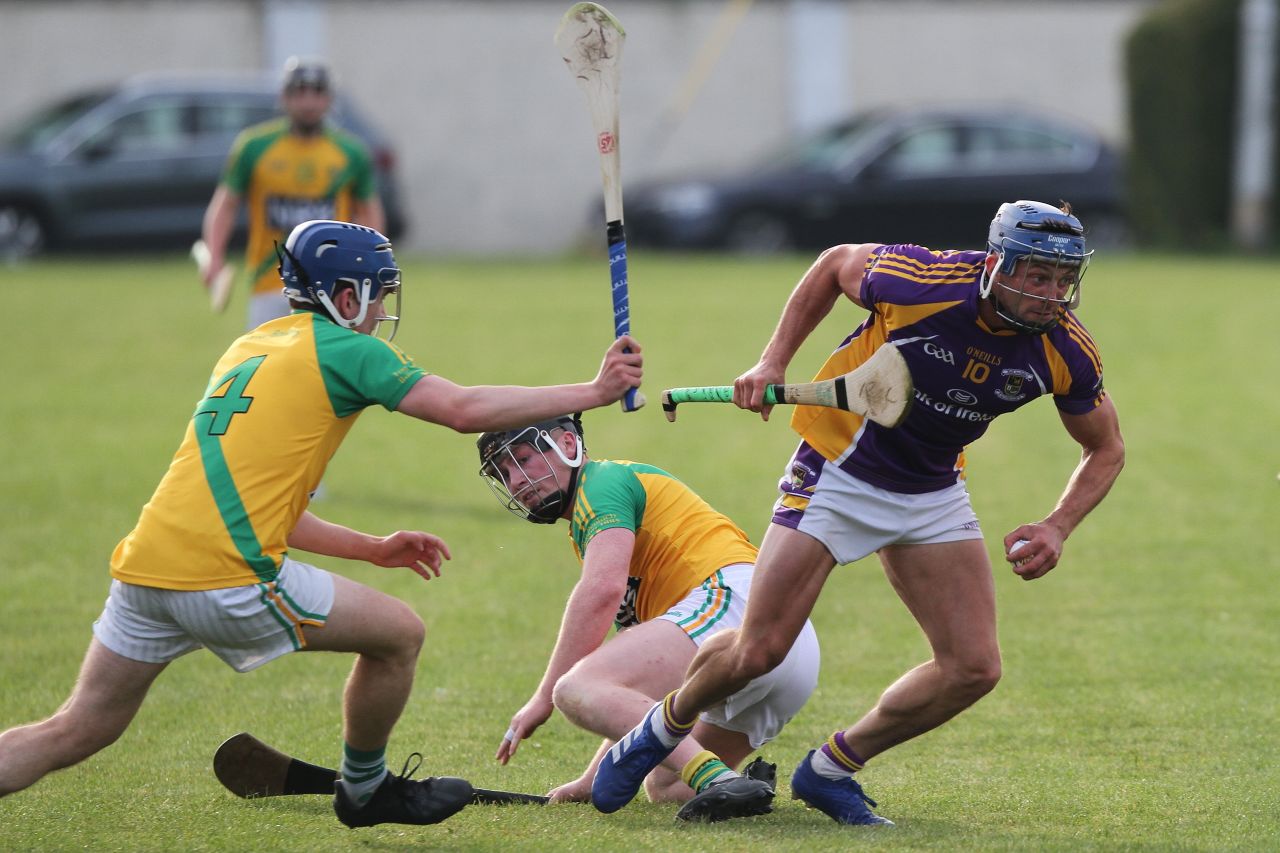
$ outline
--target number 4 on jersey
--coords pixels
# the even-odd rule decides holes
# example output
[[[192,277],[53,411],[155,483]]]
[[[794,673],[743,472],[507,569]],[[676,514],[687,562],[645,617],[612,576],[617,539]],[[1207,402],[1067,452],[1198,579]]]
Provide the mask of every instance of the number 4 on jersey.
[[[193,416],[197,418],[201,415],[213,415],[204,424],[204,429],[207,435],[225,435],[231,420],[237,414],[247,412],[254,399],[244,394],[251,379],[266,357],[266,355],[251,358],[236,366],[211,384],[205,396],[198,404]],[[215,393],[225,388],[222,394]]]

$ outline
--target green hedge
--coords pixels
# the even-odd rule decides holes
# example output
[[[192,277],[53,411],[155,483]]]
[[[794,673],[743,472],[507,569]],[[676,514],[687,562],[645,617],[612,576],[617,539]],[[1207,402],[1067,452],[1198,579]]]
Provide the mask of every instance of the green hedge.
[[[1225,246],[1229,233],[1233,152],[1236,116],[1241,0],[1168,0],[1154,7],[1127,38],[1126,56],[1131,142],[1128,167],[1129,216],[1135,236],[1144,243],[1174,247],[1207,248]],[[1273,243],[1280,212],[1280,201],[1273,192]]]

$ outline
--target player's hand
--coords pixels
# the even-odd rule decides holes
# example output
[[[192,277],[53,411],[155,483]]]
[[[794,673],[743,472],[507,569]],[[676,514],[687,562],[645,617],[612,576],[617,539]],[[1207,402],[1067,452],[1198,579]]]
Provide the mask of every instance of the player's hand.
[[[591,796],[592,780],[580,778],[552,789],[547,795],[551,803],[573,803],[590,802]]]
[[[398,531],[386,537],[375,538],[368,562],[387,568],[410,568],[426,580],[439,576],[443,560],[451,559],[451,554],[444,540],[432,534],[420,531]]]
[[[640,387],[643,376],[641,346],[627,334],[615,340],[606,352],[600,369],[593,383],[603,393],[603,404],[612,403],[622,398],[629,389]]]
[[[551,701],[535,694],[514,716],[494,757],[503,765],[507,764],[517,751],[520,741],[531,736],[533,732],[549,719],[554,707]]]
[[[739,407],[760,413],[763,421],[768,421],[773,406],[764,404],[765,392],[769,384],[782,384],[785,379],[785,371],[781,368],[762,361],[734,380],[733,403]]]
[[[201,276],[206,289],[211,288],[214,282],[225,265],[224,259],[211,257],[209,264],[200,270]]]
[[[1005,559],[1012,564],[1013,571],[1024,580],[1034,580],[1046,574],[1058,564],[1063,550],[1064,538],[1061,532],[1054,526],[1042,522],[1022,525],[1004,537]],[[1021,541],[1026,542],[1012,552],[1014,545]]]

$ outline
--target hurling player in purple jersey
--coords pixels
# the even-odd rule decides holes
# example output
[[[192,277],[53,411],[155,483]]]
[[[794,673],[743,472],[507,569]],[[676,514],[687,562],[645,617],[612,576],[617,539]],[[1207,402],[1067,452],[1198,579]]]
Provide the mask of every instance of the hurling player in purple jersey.
[[[912,373],[915,399],[906,420],[894,430],[837,409],[797,406],[791,423],[803,440],[786,468],[771,525],[763,538],[744,624],[705,643],[692,661],[684,685],[652,708],[645,721],[622,740],[629,747],[601,764],[596,780],[621,788],[677,745],[698,713],[778,664],[805,623],[832,569],[876,552],[890,582],[924,632],[933,655],[886,688],[874,707],[801,759],[791,779],[792,795],[844,824],[885,824],[853,776],[868,760],[947,721],[993,689],[1001,674],[992,572],[981,530],[964,483],[965,446],[980,436],[993,418],[1051,394],[1067,433],[1080,445],[1083,455],[1054,508],[1041,519],[1019,525],[1003,537],[1005,558],[1026,581],[1042,577],[1059,563],[1066,538],[1104,497],[1123,467],[1124,448],[1115,407],[1103,387],[1100,353],[1074,312],[1089,257],[1082,225],[1068,207],[1021,200],[1001,206],[990,226],[986,251],[935,251],[912,245],[838,245],[821,254],[793,291],[758,363],[734,382],[734,403],[767,416],[765,385],[784,382],[784,372],[797,350],[842,295],[871,313],[834,352],[815,379],[846,374],[883,346],[898,346]]]

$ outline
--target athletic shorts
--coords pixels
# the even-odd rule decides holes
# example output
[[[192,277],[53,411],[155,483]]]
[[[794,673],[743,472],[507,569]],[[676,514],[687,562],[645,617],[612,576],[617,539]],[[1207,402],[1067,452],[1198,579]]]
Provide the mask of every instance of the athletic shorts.
[[[106,604],[93,629],[98,640],[110,650],[130,659],[152,663],[168,662],[204,646],[238,672],[247,672],[287,653],[306,648],[304,626],[323,627],[334,601],[334,581],[327,571],[286,558],[275,581],[206,591],[180,591],[141,586],[113,580]]]
[[[741,690],[704,712],[699,719],[712,725],[747,735],[753,749],[757,749],[777,736],[794,715],[802,708],[817,686],[820,660],[819,644],[812,624],[807,621],[785,659],[772,671],[752,681]],[[743,621],[754,568],[751,564],[735,564],[721,569],[701,586],[693,590],[658,619],[670,621],[682,628],[699,647],[710,637],[723,630],[739,627]]]
[[[248,310],[247,329],[251,330],[264,323],[290,314],[292,310],[288,300],[280,290],[262,292],[255,292],[250,295]]]
[[[772,522],[809,534],[824,545],[840,565],[854,562],[890,544],[928,544],[984,538],[963,480],[941,490],[917,494],[898,493],[873,486],[830,463],[803,441],[789,462],[779,486],[781,496],[775,506]]]

